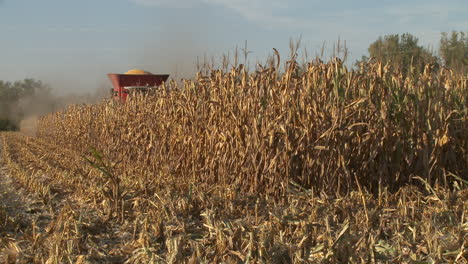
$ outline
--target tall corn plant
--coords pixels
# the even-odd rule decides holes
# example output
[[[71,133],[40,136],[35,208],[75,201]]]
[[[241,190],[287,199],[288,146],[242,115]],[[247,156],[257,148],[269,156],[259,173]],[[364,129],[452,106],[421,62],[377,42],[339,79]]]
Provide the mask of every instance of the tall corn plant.
[[[40,122],[38,133],[40,137],[53,140],[58,144],[84,152],[88,146],[96,146],[112,160],[122,160],[118,173],[125,171],[126,175],[154,184],[159,182],[224,184],[233,186],[244,191],[262,193],[278,197],[284,195],[291,181],[306,187],[329,192],[347,192],[357,187],[355,178],[367,189],[376,191],[384,185],[394,190],[405,184],[412,182],[414,177],[421,177],[431,183],[449,184],[447,175],[452,174],[466,178],[468,165],[467,146],[467,109],[468,101],[467,81],[462,76],[448,70],[435,70],[432,65],[427,65],[424,73],[406,76],[398,70],[378,62],[372,62],[365,66],[366,71],[349,70],[338,58],[325,63],[318,60],[309,62],[304,70],[298,71],[296,61],[288,61],[284,72],[278,72],[279,56],[277,65],[263,66],[250,73],[241,65],[229,70],[212,70],[207,74],[198,73],[196,79],[164,85],[156,94],[132,97],[126,104],[106,102],[94,105],[70,107],[66,110],[43,117]]]

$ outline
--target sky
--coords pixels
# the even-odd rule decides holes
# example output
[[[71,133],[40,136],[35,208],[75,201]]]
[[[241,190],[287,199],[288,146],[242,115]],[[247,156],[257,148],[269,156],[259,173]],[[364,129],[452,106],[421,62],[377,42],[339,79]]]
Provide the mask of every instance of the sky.
[[[278,49],[284,58],[289,54],[289,41],[301,38],[301,49],[307,49],[310,58],[320,53],[323,44],[329,55],[334,43],[339,40],[347,45],[351,62],[367,54],[367,47],[380,36],[409,32],[419,38],[421,44],[437,51],[441,32],[468,31],[468,0],[327,0],[115,0],[0,0],[0,80],[11,81],[32,78],[42,80],[58,90],[75,93],[92,91],[98,88],[111,87],[105,73],[121,73],[133,68],[140,68],[155,73],[169,73],[174,78],[190,77],[194,72],[197,56],[201,61],[205,57],[219,64],[222,54],[230,54],[231,61],[236,47],[243,48],[247,40],[250,62],[263,62],[272,52],[272,48]]]

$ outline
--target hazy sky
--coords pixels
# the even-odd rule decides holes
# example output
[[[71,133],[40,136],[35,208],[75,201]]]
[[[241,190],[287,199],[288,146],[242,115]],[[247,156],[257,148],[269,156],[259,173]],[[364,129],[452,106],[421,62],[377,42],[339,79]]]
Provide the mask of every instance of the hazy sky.
[[[90,91],[99,86],[108,85],[105,74],[109,72],[123,72],[131,68],[141,68],[157,73],[168,73],[179,76],[192,72],[196,56],[213,56],[217,58],[247,41],[251,60],[264,60],[275,46],[285,57],[288,52],[289,39],[302,36],[302,47],[307,49],[313,55],[318,52],[324,40],[329,50],[337,39],[346,40],[352,61],[366,54],[368,45],[380,35],[409,32],[417,36],[422,44],[437,49],[441,31],[468,31],[468,0],[419,0],[415,1],[389,0],[331,0],[325,1],[311,0],[88,0],[0,0],[0,80],[17,80],[29,77],[43,80],[61,89]]]

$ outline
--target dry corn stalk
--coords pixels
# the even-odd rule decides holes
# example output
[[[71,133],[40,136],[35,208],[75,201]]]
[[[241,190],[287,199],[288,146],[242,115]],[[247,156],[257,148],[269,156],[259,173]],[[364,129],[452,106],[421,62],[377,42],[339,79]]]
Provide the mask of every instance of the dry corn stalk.
[[[182,183],[193,182],[232,185],[248,192],[262,193],[279,197],[283,195],[291,181],[305,187],[320,191],[345,193],[356,188],[356,178],[366,189],[376,192],[384,185],[394,190],[411,181],[413,176],[419,176],[431,183],[447,183],[447,172],[466,178],[468,171],[467,138],[467,114],[468,96],[467,81],[463,77],[445,69],[438,71],[429,66],[418,76],[405,76],[397,70],[377,62],[368,64],[361,73],[348,69],[338,58],[325,64],[319,61],[310,62],[306,68],[290,60],[286,72],[280,73],[274,68],[262,68],[249,74],[242,65],[229,71],[213,70],[207,77],[199,73],[195,80],[186,80],[178,87],[175,82],[169,87],[162,87],[155,95],[135,96],[125,104],[106,102],[94,105],[72,106],[61,112],[49,115],[40,119],[38,133],[39,137],[83,153],[91,147],[101,150],[110,160],[121,161],[116,173],[125,173],[136,179],[148,182],[163,180]],[[452,84],[450,91],[443,88],[447,80]]]

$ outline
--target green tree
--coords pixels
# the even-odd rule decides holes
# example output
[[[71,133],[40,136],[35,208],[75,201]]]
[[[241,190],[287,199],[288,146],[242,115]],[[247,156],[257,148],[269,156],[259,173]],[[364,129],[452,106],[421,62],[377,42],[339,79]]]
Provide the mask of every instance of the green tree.
[[[26,79],[22,81],[8,82],[0,81],[0,130],[16,130],[20,121],[28,111],[38,104],[48,104],[52,100],[45,100],[44,98],[50,99],[50,88],[39,81],[32,79]]]
[[[7,119],[11,114],[11,107],[19,100],[20,96],[20,91],[12,84],[13,83],[0,81],[0,118],[5,119]]]
[[[440,54],[442,59],[445,66],[457,71],[468,73],[468,38],[464,32],[460,32],[452,31],[450,35],[444,31],[441,35],[440,46]]]
[[[385,64],[389,63],[396,67],[401,69],[405,73],[409,73],[410,70],[422,70],[425,64],[436,62],[437,58],[428,50],[418,44],[418,38],[408,33],[400,35],[398,34],[393,34],[380,37],[369,46],[368,51],[370,57],[380,60]],[[362,60],[368,60],[368,57],[363,57]]]

